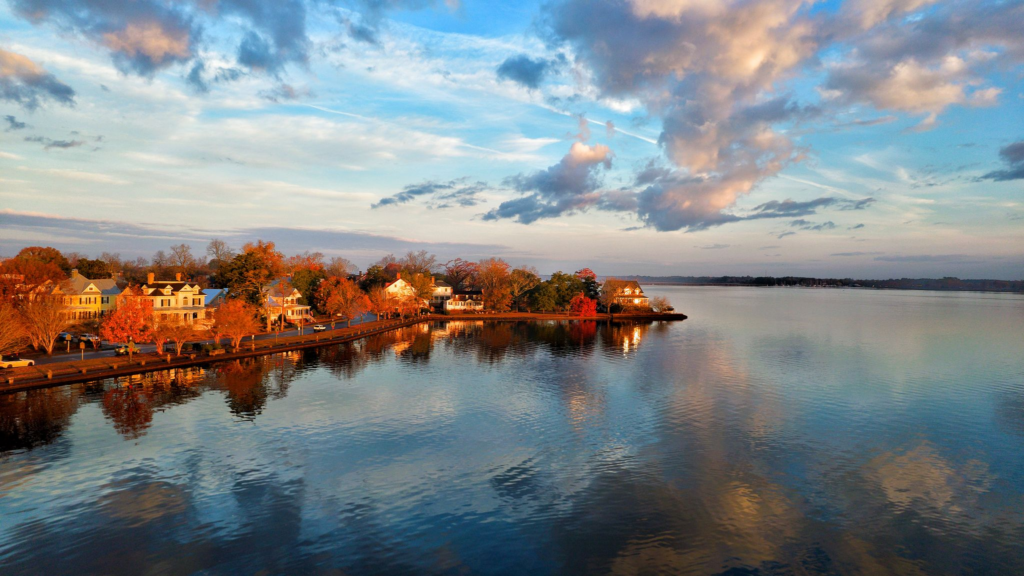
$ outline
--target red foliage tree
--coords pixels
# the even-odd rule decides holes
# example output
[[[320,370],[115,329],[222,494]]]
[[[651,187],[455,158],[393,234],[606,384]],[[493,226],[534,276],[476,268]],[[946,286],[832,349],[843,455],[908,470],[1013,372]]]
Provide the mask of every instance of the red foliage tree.
[[[250,304],[240,299],[235,299],[227,301],[220,305],[215,314],[215,321],[214,332],[226,335],[231,339],[233,347],[237,350],[242,339],[246,336],[254,334],[259,330],[259,324],[257,318],[258,310]]]
[[[370,309],[370,301],[366,294],[361,291],[357,283],[344,278],[332,277],[321,282],[317,290],[316,299],[319,308],[330,314],[332,321],[337,315],[347,319],[349,327],[353,318],[361,315]]]
[[[129,361],[133,358],[134,343],[150,341],[153,337],[152,321],[153,317],[153,306],[151,301],[129,290],[117,297],[117,307],[107,315],[100,327],[100,338],[113,342],[120,342],[128,345]]]
[[[569,308],[572,315],[584,317],[593,317],[597,315],[597,301],[587,297],[582,293],[579,293],[570,300]]]

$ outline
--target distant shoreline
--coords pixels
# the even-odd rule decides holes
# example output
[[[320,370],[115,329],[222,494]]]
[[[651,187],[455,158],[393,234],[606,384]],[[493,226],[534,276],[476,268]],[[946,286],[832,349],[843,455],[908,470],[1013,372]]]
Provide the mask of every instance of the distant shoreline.
[[[660,281],[642,281],[646,286],[710,287],[745,288],[786,288],[809,289],[835,289],[900,291],[931,292],[969,292],[1007,294],[1024,294],[1024,288],[1016,289],[953,288],[913,287],[852,286],[834,285],[809,286],[805,285],[771,285],[727,283],[701,283]]]

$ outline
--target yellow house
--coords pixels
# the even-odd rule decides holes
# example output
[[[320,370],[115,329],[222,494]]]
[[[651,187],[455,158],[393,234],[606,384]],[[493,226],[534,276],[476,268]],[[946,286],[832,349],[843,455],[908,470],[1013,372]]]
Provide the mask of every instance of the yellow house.
[[[117,296],[120,292],[114,279],[88,279],[81,275],[77,269],[73,269],[68,281],[59,286],[54,287],[53,294],[63,295],[64,302],[69,308],[67,313],[69,321],[80,321],[98,319],[107,313],[115,307]]]

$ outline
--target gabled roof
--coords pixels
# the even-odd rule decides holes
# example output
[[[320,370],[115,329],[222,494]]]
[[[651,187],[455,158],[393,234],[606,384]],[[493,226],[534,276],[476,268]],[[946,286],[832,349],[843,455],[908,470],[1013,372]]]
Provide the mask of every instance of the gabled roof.
[[[198,294],[203,294],[203,292],[199,285],[187,282],[171,281],[155,281],[152,285],[148,284],[143,285],[142,288],[146,293],[147,296],[152,296],[155,291],[163,292],[165,288],[170,287],[172,295],[178,293],[187,287],[187,288],[192,289]]]
[[[623,290],[627,288],[642,291],[642,289],[638,281],[634,280],[608,280],[604,283],[606,284],[609,282],[617,282],[619,285],[619,289]]]
[[[73,274],[68,280],[66,285],[68,288],[68,294],[82,294],[92,285],[99,291],[104,294],[117,294],[121,292],[117,289],[116,281],[110,278],[102,279],[89,279],[78,274]]]
[[[451,286],[447,283],[441,280],[435,280],[434,282],[434,286],[440,288],[450,288]]]

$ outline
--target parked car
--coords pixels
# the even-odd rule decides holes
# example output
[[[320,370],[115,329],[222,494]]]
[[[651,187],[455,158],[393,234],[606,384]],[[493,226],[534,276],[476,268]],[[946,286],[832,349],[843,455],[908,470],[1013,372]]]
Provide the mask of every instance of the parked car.
[[[113,343],[115,354],[116,355],[120,356],[129,354],[129,349],[132,345],[131,344],[115,343],[114,345]]]
[[[319,332],[326,331],[327,329],[326,325],[321,324],[317,324],[313,326],[313,331],[315,332]]]
[[[18,355],[12,356],[0,356],[0,368],[10,368],[30,366],[34,366],[34,360],[26,359],[21,359]]]
[[[60,332],[57,337],[57,341],[62,342],[72,341],[74,338],[73,334],[66,332]]]
[[[86,333],[82,334],[77,338],[81,342],[85,342],[94,345],[98,345],[100,342],[100,338],[92,334]]]

